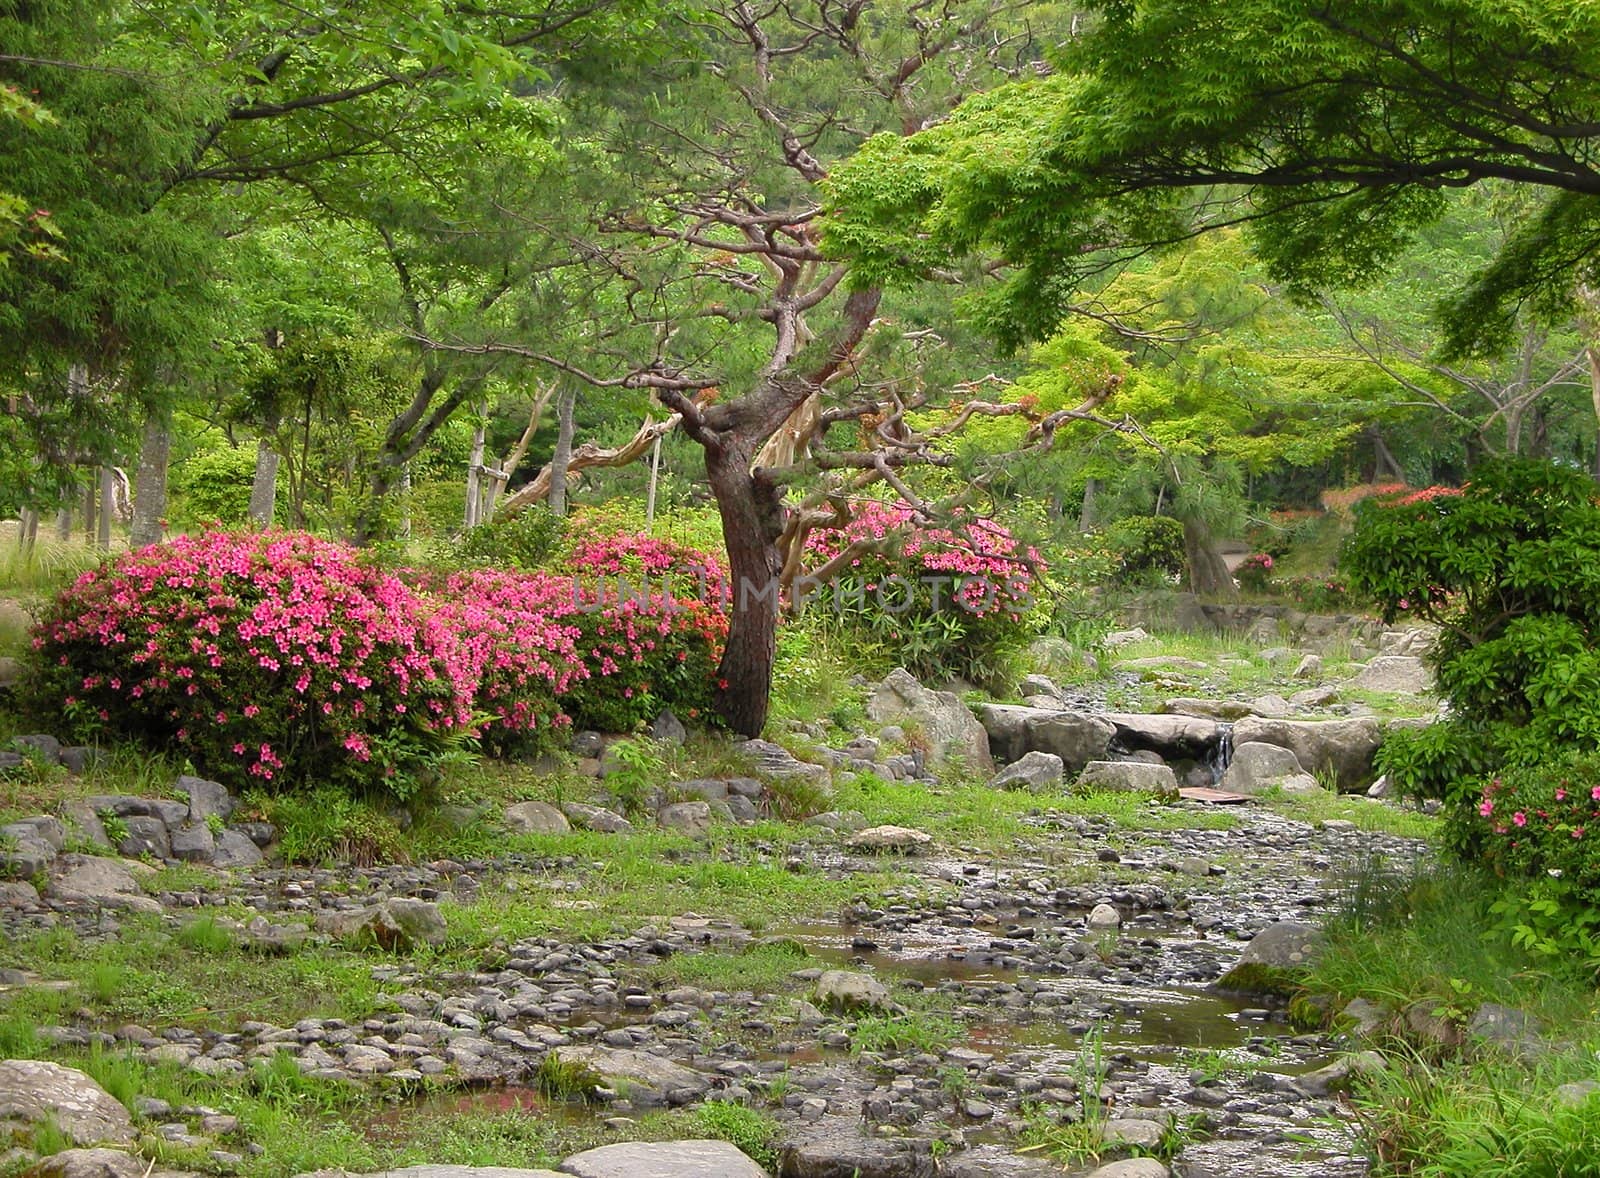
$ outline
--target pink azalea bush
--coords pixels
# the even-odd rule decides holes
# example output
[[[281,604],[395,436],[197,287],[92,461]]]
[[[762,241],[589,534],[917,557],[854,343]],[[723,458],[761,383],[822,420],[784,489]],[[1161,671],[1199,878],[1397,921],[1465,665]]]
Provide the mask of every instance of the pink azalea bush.
[[[717,686],[716,674],[728,630],[728,574],[719,559],[697,549],[644,535],[591,533],[577,538],[564,564],[570,579],[552,578],[563,598],[549,605],[563,623],[578,627],[586,675],[574,681],[561,698],[576,725],[608,731],[629,731],[670,707],[682,720],[708,719]]]
[[[1589,755],[1563,759],[1537,767],[1508,769],[1483,783],[1476,806],[1454,819],[1469,828],[1456,834],[1486,866],[1500,875],[1520,879],[1562,879],[1564,888],[1591,905],[1600,904],[1600,757]]]
[[[458,658],[474,706],[485,715],[483,741],[496,752],[549,747],[550,739],[570,728],[570,719],[556,700],[590,674],[578,646],[582,629],[563,618],[562,601],[570,599],[569,580],[544,573],[517,573],[492,569],[479,569],[458,573],[430,587],[429,597],[434,614],[457,644]]]
[[[814,575],[858,542],[871,546],[822,579],[825,583],[800,585],[812,609],[828,611],[856,635],[866,652],[930,678],[963,677],[980,685],[1004,682],[1012,653],[1036,632],[1043,615],[1035,598],[1042,561],[1037,550],[1023,545],[1001,524],[972,515],[947,528],[917,524],[910,506],[874,501],[864,505],[844,528],[814,530],[806,542],[806,568]]]
[[[1240,587],[1247,590],[1258,592],[1264,591],[1269,588],[1271,574],[1275,564],[1273,557],[1269,553],[1257,552],[1246,557],[1236,568],[1235,577]]]
[[[363,562],[352,549],[301,533],[214,533],[129,552],[82,576],[62,592],[34,631],[38,706],[58,706],[79,736],[104,733],[186,753],[202,772],[231,785],[275,788],[311,781],[367,786],[380,783],[403,797],[476,730],[471,707],[474,670],[444,621],[396,577]]]

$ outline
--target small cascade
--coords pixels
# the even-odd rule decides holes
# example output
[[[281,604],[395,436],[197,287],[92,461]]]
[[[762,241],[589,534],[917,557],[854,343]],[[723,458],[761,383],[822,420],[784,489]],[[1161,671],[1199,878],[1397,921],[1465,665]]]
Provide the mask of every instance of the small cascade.
[[[1207,757],[1204,763],[1211,776],[1212,786],[1219,785],[1232,759],[1233,751],[1233,727],[1231,723],[1221,723],[1219,726],[1220,734],[1216,744]]]

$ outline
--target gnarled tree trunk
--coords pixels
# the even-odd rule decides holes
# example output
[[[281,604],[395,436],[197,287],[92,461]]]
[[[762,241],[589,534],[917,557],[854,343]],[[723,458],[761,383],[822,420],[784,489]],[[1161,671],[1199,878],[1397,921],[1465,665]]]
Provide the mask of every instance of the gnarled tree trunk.
[[[161,542],[167,502],[167,485],[171,435],[169,424],[163,414],[151,410],[146,419],[136,477],[134,508],[130,529],[130,546],[137,548]]]

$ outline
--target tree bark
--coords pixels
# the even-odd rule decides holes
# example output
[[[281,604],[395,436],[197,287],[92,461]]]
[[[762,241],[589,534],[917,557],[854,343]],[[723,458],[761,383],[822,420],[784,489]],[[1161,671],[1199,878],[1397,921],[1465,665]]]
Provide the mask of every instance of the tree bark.
[[[110,549],[112,534],[112,522],[115,511],[115,479],[110,467],[104,466],[99,469],[99,514],[96,538],[97,545],[103,552]]]
[[[1098,488],[1098,480],[1092,477],[1086,480],[1078,527],[1079,531],[1085,533],[1092,531],[1094,527],[1095,513],[1094,509]]]
[[[761,734],[768,714],[779,610],[779,587],[782,559],[778,544],[784,517],[779,488],[752,475],[749,465],[755,448],[747,443],[706,448],[706,470],[721,517],[730,572],[729,633],[720,666],[715,708],[734,733],[753,738]]]
[[[470,452],[466,482],[466,492],[463,522],[464,528],[470,530],[480,522],[480,518],[486,432],[486,428],[481,413],[475,425]]]
[[[1209,528],[1199,519],[1185,519],[1183,523],[1186,557],[1189,568],[1191,591],[1200,596],[1232,598],[1237,595],[1237,588],[1223,558],[1217,549]]]
[[[653,447],[647,490],[645,527],[647,532],[653,530],[656,508],[660,471],[662,440],[658,435]]]
[[[153,411],[147,415],[136,478],[134,510],[130,528],[130,546],[137,548],[159,543],[163,535],[167,501],[171,433],[169,424],[163,414]]]
[[[576,388],[571,382],[566,382],[560,391],[557,408],[558,420],[558,434],[551,462],[551,474],[548,498],[548,507],[557,518],[564,518],[567,510],[567,474],[572,455]]]

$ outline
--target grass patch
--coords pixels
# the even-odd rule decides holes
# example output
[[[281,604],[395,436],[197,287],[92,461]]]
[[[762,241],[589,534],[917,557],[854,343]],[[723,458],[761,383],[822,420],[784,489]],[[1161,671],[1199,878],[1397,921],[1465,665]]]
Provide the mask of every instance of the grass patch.
[[[1274,809],[1289,816],[1315,825],[1330,820],[1350,821],[1363,832],[1387,834],[1432,842],[1438,836],[1442,820],[1416,809],[1354,795],[1329,793],[1321,795],[1281,795],[1275,799],[1268,797]]]
[[[849,1031],[850,1047],[853,1054],[916,1053],[939,1053],[965,1037],[965,1029],[961,1023],[943,1013],[911,1012],[903,1015],[862,1015],[855,1020]]]

